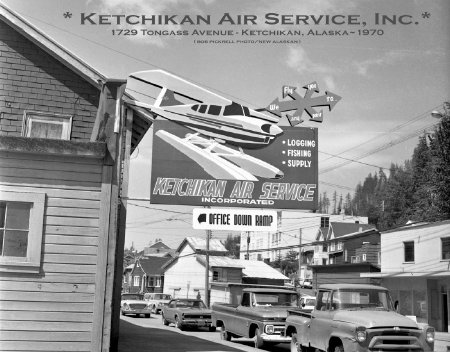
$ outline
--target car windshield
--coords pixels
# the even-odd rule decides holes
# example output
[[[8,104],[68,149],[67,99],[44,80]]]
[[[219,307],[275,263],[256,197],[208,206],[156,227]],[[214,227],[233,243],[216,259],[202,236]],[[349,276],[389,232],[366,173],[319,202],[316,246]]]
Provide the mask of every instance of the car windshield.
[[[122,295],[122,300],[143,300],[143,295],[137,294],[126,294]]]
[[[332,299],[332,307],[342,309],[377,309],[394,310],[393,308],[392,301],[388,292],[384,290],[370,289],[345,289],[334,292]]]
[[[171,299],[171,295],[165,294],[155,294],[154,297],[154,299],[159,300],[169,300]]]
[[[176,307],[179,308],[193,308],[202,309],[206,308],[205,304],[200,300],[181,300],[176,302]]]
[[[253,293],[253,306],[283,306],[296,307],[298,302],[298,298],[297,294],[285,293]]]

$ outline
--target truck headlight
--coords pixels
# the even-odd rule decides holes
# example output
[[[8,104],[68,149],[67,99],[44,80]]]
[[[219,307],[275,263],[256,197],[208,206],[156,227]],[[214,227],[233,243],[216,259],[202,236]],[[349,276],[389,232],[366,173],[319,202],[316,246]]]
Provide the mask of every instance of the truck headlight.
[[[426,340],[429,344],[430,343],[434,342],[435,336],[435,332],[434,328],[430,327],[428,327],[426,331]]]
[[[130,308],[127,303],[124,303],[123,308],[123,309],[127,310],[131,309]]]
[[[365,341],[367,338],[367,332],[365,327],[361,326],[360,326],[356,328],[355,335],[357,341],[361,343]]]
[[[274,326],[272,325],[266,325],[265,328],[265,332],[268,334],[273,334],[274,332]]]

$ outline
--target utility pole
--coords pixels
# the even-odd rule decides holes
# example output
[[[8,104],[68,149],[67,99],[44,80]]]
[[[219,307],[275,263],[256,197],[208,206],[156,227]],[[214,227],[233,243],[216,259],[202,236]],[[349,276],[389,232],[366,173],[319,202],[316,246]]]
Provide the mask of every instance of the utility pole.
[[[206,230],[206,262],[205,281],[205,303],[208,307],[210,306],[209,289],[209,255],[210,239],[212,232],[211,230]]]
[[[250,237],[250,233],[251,232],[247,231],[247,253],[245,257],[246,260],[249,260],[249,253]]]
[[[298,268],[298,275],[299,281],[301,277],[301,273],[302,257],[302,230],[300,227],[299,232],[299,251]]]

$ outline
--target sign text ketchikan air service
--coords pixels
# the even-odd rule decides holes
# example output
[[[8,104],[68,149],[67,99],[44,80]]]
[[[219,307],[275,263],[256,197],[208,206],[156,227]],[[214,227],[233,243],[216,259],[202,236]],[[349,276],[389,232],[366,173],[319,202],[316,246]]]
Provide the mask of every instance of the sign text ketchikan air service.
[[[155,204],[178,204],[200,206],[214,206],[277,209],[290,209],[313,210],[317,209],[318,195],[318,157],[317,128],[282,126],[283,133],[269,145],[258,149],[237,149],[233,154],[229,149],[219,150],[212,155],[205,150],[195,154],[195,148],[186,143],[175,149],[176,143],[168,144],[159,131],[164,131],[179,137],[179,141],[184,141],[189,131],[182,126],[164,121],[155,121],[152,158],[151,188],[150,201]],[[222,177],[218,169],[223,160],[225,164],[224,171],[245,163],[246,169],[256,175],[253,179]],[[186,150],[193,148],[193,154]]]

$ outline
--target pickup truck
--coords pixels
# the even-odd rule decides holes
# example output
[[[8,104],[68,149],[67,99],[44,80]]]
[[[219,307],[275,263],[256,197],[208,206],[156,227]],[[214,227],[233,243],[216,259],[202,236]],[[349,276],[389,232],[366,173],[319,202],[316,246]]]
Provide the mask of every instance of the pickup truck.
[[[286,335],[291,337],[291,351],[317,350],[330,352],[407,351],[434,351],[434,329],[426,324],[418,324],[411,319],[398,313],[394,307],[387,289],[379,286],[355,284],[330,284],[320,286],[316,296],[316,305],[311,313],[295,309],[289,310],[286,322]]]
[[[255,348],[261,348],[264,344],[273,343],[289,343],[292,338],[285,336],[285,323],[288,308],[293,308],[298,306],[298,295],[296,291],[284,289],[260,288],[245,288],[242,293],[241,303],[237,305],[222,303],[214,303],[212,306],[212,322],[213,326],[220,328],[221,338],[230,342],[231,337],[240,337],[253,338],[255,343]]]

